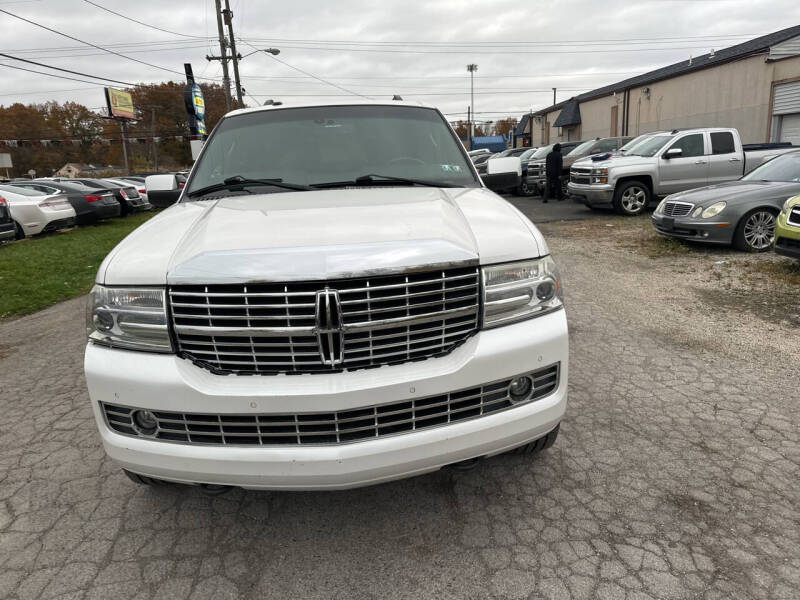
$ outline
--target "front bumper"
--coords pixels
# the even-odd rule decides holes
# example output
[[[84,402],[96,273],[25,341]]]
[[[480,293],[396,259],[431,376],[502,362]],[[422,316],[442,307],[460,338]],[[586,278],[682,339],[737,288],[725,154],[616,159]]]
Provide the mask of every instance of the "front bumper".
[[[787,223],[788,217],[786,213],[782,212],[778,217],[775,232],[775,252],[782,255],[800,259],[800,227]]]
[[[580,184],[569,182],[567,188],[570,196],[573,197],[587,206],[602,206],[609,207],[613,205],[614,190],[614,186],[607,184]]]
[[[89,344],[85,357],[85,371],[92,405],[107,453],[127,470],[153,477],[188,483],[208,483],[264,489],[338,489],[363,486],[434,471],[446,465],[477,457],[497,454],[546,435],[561,421],[566,407],[568,371],[567,319],[563,310],[534,319],[478,333],[448,355],[419,362],[344,373],[282,376],[218,376],[175,356],[113,350]],[[116,433],[107,426],[99,403],[103,402],[161,411],[234,414],[332,412],[437,395],[532,371],[555,362],[560,363],[559,385],[550,396],[477,418],[406,433],[338,445],[226,446],[215,445],[201,446],[132,437]]]
[[[664,236],[712,244],[732,244],[736,224],[723,221],[710,221],[702,219],[695,219],[688,217],[669,217],[654,213],[651,217],[654,228],[657,233]]]

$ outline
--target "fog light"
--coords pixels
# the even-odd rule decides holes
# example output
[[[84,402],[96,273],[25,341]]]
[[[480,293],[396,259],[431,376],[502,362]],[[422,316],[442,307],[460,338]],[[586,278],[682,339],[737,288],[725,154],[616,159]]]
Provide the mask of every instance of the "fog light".
[[[136,410],[132,416],[132,422],[136,431],[143,435],[152,435],[156,432],[157,426],[157,421],[155,416],[149,410]]]
[[[555,282],[551,281],[544,281],[537,286],[536,291],[536,295],[538,300],[545,302],[551,300],[555,295],[556,291],[556,287]]]
[[[509,395],[512,403],[517,403],[522,402],[528,399],[533,389],[533,383],[530,377],[524,376],[513,379],[509,386]]]
[[[98,309],[94,316],[94,323],[96,328],[101,331],[112,331],[114,324],[114,320],[113,316],[109,311],[102,309]]]

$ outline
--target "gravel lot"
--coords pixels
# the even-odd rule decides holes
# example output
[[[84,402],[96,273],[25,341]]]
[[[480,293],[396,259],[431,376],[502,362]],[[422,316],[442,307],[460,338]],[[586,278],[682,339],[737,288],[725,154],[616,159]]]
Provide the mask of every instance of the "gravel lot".
[[[645,236],[645,220],[596,215],[591,220],[547,223],[541,226],[564,273],[571,330],[570,403],[557,445],[537,458],[506,456],[485,461],[469,472],[448,471],[372,488],[336,493],[264,493],[237,491],[212,499],[189,487],[150,489],[133,486],[104,455],[89,408],[82,372],[83,302],[82,298],[0,326],[0,598],[321,598],[610,598],[797,599],[800,586],[800,386],[797,287],[788,288],[789,299],[771,300],[777,273],[791,273],[782,259],[683,249]]]

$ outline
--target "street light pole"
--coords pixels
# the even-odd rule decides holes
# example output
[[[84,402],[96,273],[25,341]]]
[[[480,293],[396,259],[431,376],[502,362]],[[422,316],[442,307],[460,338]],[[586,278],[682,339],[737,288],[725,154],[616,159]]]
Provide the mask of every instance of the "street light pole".
[[[478,65],[476,64],[468,64],[467,69],[470,74],[471,93],[470,102],[470,109],[471,117],[469,123],[469,139],[470,149],[472,149],[472,143],[474,135],[474,121],[475,117],[474,104],[474,72],[477,71]]]
[[[220,49],[220,60],[222,65],[223,75],[223,86],[225,95],[226,107],[227,112],[231,110],[231,98],[230,81],[227,62],[228,61],[226,45],[222,20],[222,15],[221,0],[215,0]],[[213,60],[215,57],[206,56],[207,60]]]

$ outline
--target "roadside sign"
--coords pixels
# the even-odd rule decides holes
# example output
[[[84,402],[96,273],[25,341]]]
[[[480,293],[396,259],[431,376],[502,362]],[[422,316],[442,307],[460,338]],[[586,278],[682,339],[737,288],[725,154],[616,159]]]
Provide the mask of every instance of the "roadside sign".
[[[13,167],[11,155],[8,153],[0,153],[0,168],[4,168],[8,169]]]

